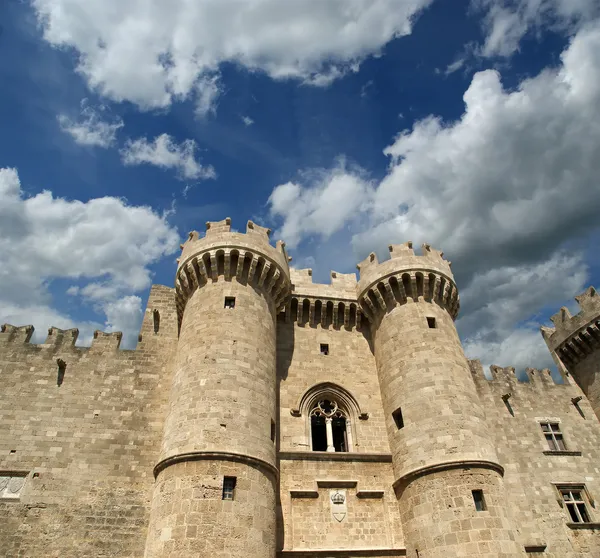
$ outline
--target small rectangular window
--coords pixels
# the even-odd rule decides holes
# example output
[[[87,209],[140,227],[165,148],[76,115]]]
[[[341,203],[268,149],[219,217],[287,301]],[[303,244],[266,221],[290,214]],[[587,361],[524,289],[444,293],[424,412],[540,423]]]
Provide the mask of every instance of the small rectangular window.
[[[233,309],[235,306],[235,297],[225,297],[224,308],[229,309]]]
[[[327,344],[320,344],[320,353],[323,355],[328,355],[329,353],[329,345]]]
[[[392,413],[393,418],[396,425],[398,429],[402,429],[404,427],[404,423],[401,408],[398,408],[397,410]]]
[[[236,477],[225,476],[223,482],[222,500],[234,500],[234,496],[236,483]]]
[[[590,523],[590,518],[586,505],[585,491],[583,488],[575,487],[559,487],[560,492],[571,522],[576,523]]]
[[[276,432],[276,428],[275,421],[271,420],[271,441],[275,442]]]
[[[427,317],[426,320],[427,318],[428,327],[431,328],[436,328],[436,321],[435,317]]]
[[[473,490],[472,493],[475,506],[475,507],[478,512],[481,511],[486,511],[487,508],[482,490]]]
[[[564,442],[563,436],[558,423],[541,423],[541,427],[545,437],[548,444],[549,449],[553,451],[566,451],[566,446]]]

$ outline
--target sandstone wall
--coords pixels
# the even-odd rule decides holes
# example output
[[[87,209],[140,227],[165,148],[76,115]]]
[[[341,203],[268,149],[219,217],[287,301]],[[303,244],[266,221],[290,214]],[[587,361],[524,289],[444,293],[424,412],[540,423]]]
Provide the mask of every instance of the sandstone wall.
[[[0,554],[5,557],[51,558],[143,557],[153,479],[152,472],[159,450],[171,379],[171,366],[177,339],[176,316],[172,289],[153,285],[142,329],[142,340],[135,351],[118,350],[119,336],[99,334],[89,349],[73,346],[75,338],[72,331],[53,330],[44,345],[26,344],[23,332],[7,327],[0,337],[0,472],[27,473],[19,501],[0,500]],[[58,385],[58,358],[66,363],[62,384]],[[153,308],[160,312],[159,332],[154,332]]]
[[[583,483],[595,499],[600,492],[600,425],[589,402],[583,397],[575,406],[572,399],[582,395],[581,390],[567,380],[566,384],[555,384],[548,371],[529,370],[529,382],[518,382],[513,369],[494,368],[494,380],[485,379],[480,363],[472,360],[471,364],[479,395],[485,408],[487,428],[494,435],[500,463],[505,467],[505,483],[510,513],[516,526],[519,544],[528,547],[545,547],[544,554],[533,554],[550,558],[600,557],[600,531],[597,525],[582,529],[568,527],[569,520],[567,512],[559,503],[558,495],[553,483]],[[540,421],[559,422],[567,447],[567,453],[551,453],[541,430]],[[594,507],[588,506],[592,521],[600,521],[597,502]],[[510,394],[508,400],[509,408],[501,396]]]

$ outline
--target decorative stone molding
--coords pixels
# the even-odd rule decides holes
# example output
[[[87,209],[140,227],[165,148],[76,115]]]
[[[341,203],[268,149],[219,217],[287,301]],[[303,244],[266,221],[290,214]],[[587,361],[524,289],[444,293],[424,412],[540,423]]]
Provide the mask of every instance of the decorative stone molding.
[[[541,326],[541,332],[547,345],[551,352],[555,352],[562,362],[568,366],[575,365],[600,348],[600,296],[594,287],[590,286],[585,292],[575,297],[580,309],[576,315],[572,316],[566,307],[562,307],[559,312],[551,317],[554,327]]]
[[[360,330],[362,326],[363,312],[356,299],[329,298],[324,296],[318,297],[300,294],[296,295],[293,294],[282,311],[282,318],[287,322],[296,322],[302,325],[316,326],[320,324],[324,328],[331,327],[335,329],[342,328]]]
[[[279,470],[267,461],[250,456],[231,452],[204,452],[200,451],[175,455],[162,460],[153,468],[154,477],[157,478],[160,472],[168,467],[182,462],[206,460],[216,460],[220,461],[224,460],[244,463],[249,465],[266,471],[276,479],[279,477]]]
[[[398,304],[402,305],[412,301],[424,300],[432,303],[436,303],[445,308],[454,320],[457,315],[460,307],[458,292],[450,268],[450,262],[443,259],[443,253],[435,250],[425,243],[422,248],[422,255],[415,255],[410,241],[401,245],[389,245],[390,260],[379,263],[375,252],[371,254],[357,266],[360,273],[360,279],[358,285],[358,300],[364,314],[370,322],[375,322],[384,314],[392,309]]]
[[[196,231],[190,233],[187,241],[182,246],[182,253],[175,281],[177,313],[180,324],[186,303],[195,290],[211,282],[222,280],[229,281],[234,277],[240,282],[251,285],[260,290],[273,301],[276,311],[282,309],[283,302],[288,298],[291,287],[288,258],[285,248],[285,243],[278,241],[276,247],[271,246],[269,239],[270,230],[248,222],[246,234],[230,231],[230,218],[223,221],[207,223],[207,233],[202,239]]]
[[[384,453],[367,453],[345,452],[327,452],[305,451],[283,451],[278,454],[280,461],[333,461],[356,462],[369,462],[392,463],[392,455]]]

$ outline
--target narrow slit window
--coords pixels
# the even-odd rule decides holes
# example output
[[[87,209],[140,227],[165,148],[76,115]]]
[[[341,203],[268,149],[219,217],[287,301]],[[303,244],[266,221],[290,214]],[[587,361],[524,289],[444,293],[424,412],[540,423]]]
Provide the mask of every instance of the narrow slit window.
[[[433,329],[436,328],[436,318],[434,317],[426,317],[427,321],[428,327]]]
[[[225,297],[224,308],[228,309],[232,309],[235,308],[235,297]]]
[[[226,476],[224,479],[223,484],[222,499],[231,501],[234,500],[236,483],[236,477],[232,477]]]
[[[472,493],[475,506],[475,507],[478,512],[482,511],[486,511],[487,508],[486,505],[483,492],[482,490],[473,490]]]
[[[320,353],[323,355],[327,356],[329,353],[329,345],[327,344],[320,344]]]
[[[563,435],[560,429],[560,425],[557,423],[541,423],[541,427],[547,442],[548,446],[551,451],[566,451],[566,446],[564,442]]]
[[[271,441],[275,442],[276,432],[276,428],[275,421],[271,420],[271,429],[270,433]]]
[[[58,370],[57,371],[57,386],[59,386],[60,387],[63,383],[66,370],[66,365],[65,361],[59,358],[57,361]]]
[[[401,408],[398,408],[397,410],[392,413],[393,418],[397,428],[401,430],[404,426],[403,416],[402,413]]]

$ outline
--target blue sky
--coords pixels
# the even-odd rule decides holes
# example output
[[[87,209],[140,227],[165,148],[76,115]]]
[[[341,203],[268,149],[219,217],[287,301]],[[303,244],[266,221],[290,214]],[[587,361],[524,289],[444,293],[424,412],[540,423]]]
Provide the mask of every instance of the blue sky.
[[[551,364],[538,329],[563,303],[575,310],[571,298],[590,284],[599,285],[600,133],[600,10],[596,0],[254,0],[122,2],[118,0],[10,0],[0,4],[0,259],[0,322],[36,325],[36,341],[43,341],[47,327],[79,327],[84,344],[96,329],[125,332],[125,346],[133,346],[151,282],[172,285],[179,242],[190,229],[204,230],[204,222],[230,216],[237,228],[252,219],[274,229],[274,237],[286,240],[297,267],[313,267],[316,280],[327,282],[330,269],[349,273],[371,250],[383,255],[389,242],[429,242],[452,259],[463,306],[457,325],[469,356],[489,364],[542,367]]]

